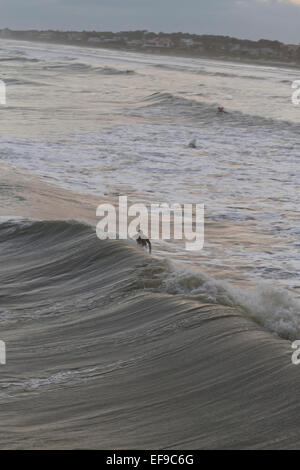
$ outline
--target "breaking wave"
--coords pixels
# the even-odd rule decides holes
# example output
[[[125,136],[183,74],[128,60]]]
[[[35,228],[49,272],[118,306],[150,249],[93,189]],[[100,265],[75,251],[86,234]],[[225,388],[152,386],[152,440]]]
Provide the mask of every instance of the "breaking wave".
[[[128,69],[118,69],[113,67],[105,66],[94,66],[89,64],[77,62],[68,63],[62,62],[60,63],[53,63],[42,66],[44,70],[54,70],[68,72],[84,73],[89,72],[101,74],[106,75],[132,75],[136,73],[134,70]]]
[[[299,132],[299,124],[288,121],[262,117],[245,113],[235,110],[227,109],[227,113],[218,115],[217,110],[220,103],[214,104],[190,97],[185,97],[166,92],[156,92],[142,99],[141,104],[142,108],[146,109],[150,112],[173,117],[178,116],[195,121],[208,123],[212,121],[216,123],[216,119],[222,119],[223,123],[230,126],[238,124],[239,127],[262,127],[280,130],[291,130]],[[203,97],[203,94],[198,94],[198,97]]]
[[[250,291],[246,297],[203,275],[181,271],[168,262],[152,258],[128,243],[117,241],[99,241],[90,226],[76,221],[32,221],[6,218],[0,222],[0,309],[1,339],[6,342],[8,360],[0,380],[0,399],[2,406],[2,425],[10,431],[2,434],[2,449],[65,448],[211,448],[297,448],[299,443],[299,400],[293,389],[300,385],[299,373],[291,363],[289,343],[267,332],[245,315],[245,310],[266,327],[289,336],[293,328],[283,326],[291,321],[286,312],[293,305],[287,295],[284,300],[279,293],[261,291],[261,297],[254,291],[252,304]],[[282,309],[282,326],[279,320],[279,302]],[[271,312],[276,306],[276,314],[271,322]],[[270,424],[266,433],[265,421]],[[266,321],[262,321],[264,311]]]

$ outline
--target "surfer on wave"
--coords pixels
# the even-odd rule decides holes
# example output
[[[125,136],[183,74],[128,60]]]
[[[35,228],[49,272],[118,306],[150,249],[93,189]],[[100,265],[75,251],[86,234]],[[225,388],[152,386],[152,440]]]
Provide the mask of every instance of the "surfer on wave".
[[[151,254],[152,248],[150,240],[145,236],[141,230],[138,230],[137,234],[135,237],[136,240],[138,245],[144,248],[148,246],[149,250],[149,254]]]

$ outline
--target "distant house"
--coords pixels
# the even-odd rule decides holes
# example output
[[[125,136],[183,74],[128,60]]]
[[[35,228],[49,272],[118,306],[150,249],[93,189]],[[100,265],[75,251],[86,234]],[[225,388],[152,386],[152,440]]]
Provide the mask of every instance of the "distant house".
[[[194,40],[190,38],[183,38],[180,40],[180,44],[184,47],[192,47],[194,44]]]
[[[254,57],[259,57],[260,53],[259,49],[248,49],[248,54]]]
[[[108,43],[116,42],[120,42],[120,38],[118,37],[112,37],[100,36],[99,38],[99,42]]]
[[[147,40],[148,41],[144,44],[147,46],[162,47],[168,48],[173,46],[174,45],[172,40],[170,38],[166,37],[160,37],[160,36],[153,39]]]
[[[260,51],[261,55],[265,56],[272,57],[276,56],[276,51],[273,50],[273,49],[266,47],[262,47],[264,48],[260,48]]]
[[[298,51],[300,49],[300,45],[287,44],[289,45],[285,46],[290,51]]]
[[[244,47],[243,46],[240,50],[240,52],[254,57],[258,57],[260,54],[260,50],[256,48]]]
[[[241,45],[237,44],[233,45],[232,44],[229,48],[229,51],[232,52],[239,52],[241,49]]]
[[[144,41],[139,39],[135,39],[137,40],[131,40],[127,41],[127,45],[134,46],[140,46],[144,44]]]
[[[297,58],[300,51],[300,45],[294,45],[288,44],[290,45],[283,46],[281,52],[281,57],[285,58]]]

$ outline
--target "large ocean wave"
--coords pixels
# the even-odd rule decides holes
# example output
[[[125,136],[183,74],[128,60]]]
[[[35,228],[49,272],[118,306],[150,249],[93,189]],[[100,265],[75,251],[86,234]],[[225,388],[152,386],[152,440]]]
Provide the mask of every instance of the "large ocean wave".
[[[300,385],[298,370],[291,363],[290,343],[278,337],[248,318],[244,310],[228,302],[226,289],[215,284],[218,295],[212,296],[213,288],[208,277],[180,272],[166,261],[152,258],[128,243],[120,241],[99,241],[91,227],[76,221],[32,221],[3,218],[0,225],[0,309],[1,339],[7,343],[7,364],[3,370],[0,383],[0,402],[2,406],[2,448],[296,448],[299,443],[299,405],[295,387]]]

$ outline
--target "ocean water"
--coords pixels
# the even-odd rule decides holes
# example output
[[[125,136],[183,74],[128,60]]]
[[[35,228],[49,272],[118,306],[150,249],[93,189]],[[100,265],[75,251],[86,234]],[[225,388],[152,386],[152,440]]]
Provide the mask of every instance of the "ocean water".
[[[299,406],[296,399],[300,384],[298,369],[291,363],[290,340],[300,339],[299,226],[299,193],[300,107],[292,105],[292,82],[299,78],[299,71],[282,67],[259,66],[218,61],[3,40],[0,44],[0,77],[7,85],[7,105],[1,108],[0,161],[43,177],[44,181],[80,193],[112,198],[126,194],[132,202],[205,203],[205,243],[202,252],[187,252],[179,242],[154,240],[152,258],[136,248],[134,242],[99,241],[93,227],[74,221],[31,221],[7,217],[0,220],[0,319],[10,358],[0,380],[0,403],[3,425],[11,429],[0,442],[4,448],[88,448],[160,448],[296,448],[299,444]],[[217,106],[225,106],[227,114],[217,115]],[[187,145],[196,138],[195,150]]]

